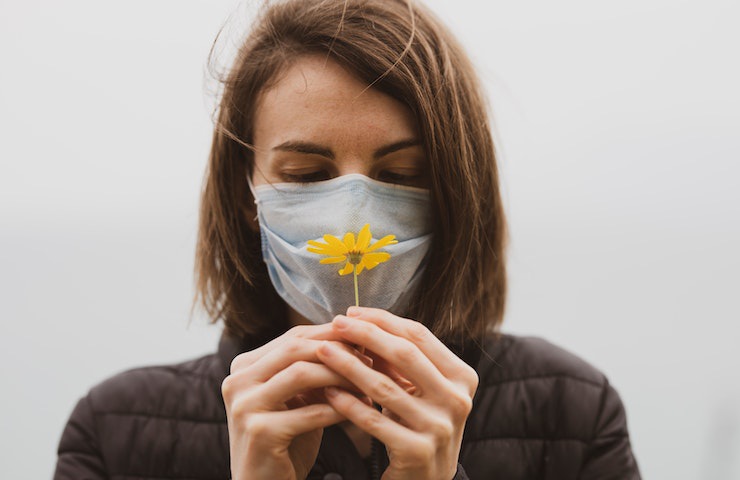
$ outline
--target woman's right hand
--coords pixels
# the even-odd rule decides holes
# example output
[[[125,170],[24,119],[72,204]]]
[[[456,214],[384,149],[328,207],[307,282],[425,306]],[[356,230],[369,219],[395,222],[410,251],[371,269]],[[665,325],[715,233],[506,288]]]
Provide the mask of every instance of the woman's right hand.
[[[230,373],[222,383],[222,393],[227,413],[232,479],[302,480],[306,478],[317,456],[324,427],[344,421],[345,417],[336,412],[327,402],[323,394],[324,386],[337,386],[360,392],[355,386],[320,362],[316,354],[323,341],[335,341],[338,346],[359,356],[358,352],[339,340],[330,324],[320,325],[302,325],[294,327],[281,336],[254,350],[240,354],[232,361]],[[366,356],[363,361],[370,363]]]

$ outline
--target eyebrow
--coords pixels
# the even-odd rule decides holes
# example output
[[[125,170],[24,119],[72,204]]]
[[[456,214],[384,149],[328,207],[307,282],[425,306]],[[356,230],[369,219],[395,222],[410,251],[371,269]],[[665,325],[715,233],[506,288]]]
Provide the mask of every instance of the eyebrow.
[[[335,159],[334,153],[330,148],[309,142],[301,141],[287,141],[272,148],[272,150],[279,151],[294,152],[306,154],[313,154],[323,156],[333,160]],[[421,142],[415,138],[411,138],[392,143],[382,147],[374,152],[373,157],[377,159],[403,149],[421,145]]]

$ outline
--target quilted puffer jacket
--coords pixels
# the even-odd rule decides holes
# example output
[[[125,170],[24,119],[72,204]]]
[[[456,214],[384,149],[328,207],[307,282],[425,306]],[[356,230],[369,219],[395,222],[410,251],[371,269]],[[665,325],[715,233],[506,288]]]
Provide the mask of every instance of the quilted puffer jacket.
[[[468,364],[475,365],[481,381],[466,426],[455,480],[473,479],[601,479],[640,479],[638,466],[631,450],[624,408],[619,396],[603,374],[579,358],[539,338],[502,335],[486,342],[482,353],[480,348],[455,350]],[[138,368],[117,375],[95,386],[78,402],[64,430],[59,445],[55,479],[114,479],[123,480],[146,479],[214,480],[230,478],[228,433],[220,383],[229,372],[231,360],[239,353],[257,346],[256,342],[240,342],[224,334],[217,353],[175,365]],[[325,429],[318,458],[308,478],[312,480],[361,480],[377,477],[388,463],[384,448],[375,448],[369,464],[362,459],[339,426]]]

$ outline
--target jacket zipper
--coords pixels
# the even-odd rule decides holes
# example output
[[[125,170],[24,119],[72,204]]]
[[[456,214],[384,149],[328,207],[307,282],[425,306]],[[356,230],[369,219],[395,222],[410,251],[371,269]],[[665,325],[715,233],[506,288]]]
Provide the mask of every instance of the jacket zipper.
[[[370,477],[371,480],[380,480],[381,475],[380,468],[380,461],[379,456],[381,452],[381,448],[380,441],[373,437],[371,439],[371,454]],[[373,406],[377,411],[382,412],[382,407],[380,404],[373,402]]]
[[[370,476],[371,480],[380,480],[380,476],[379,467],[380,469],[378,454],[379,456],[380,448],[379,442],[374,436],[371,440],[371,455]]]

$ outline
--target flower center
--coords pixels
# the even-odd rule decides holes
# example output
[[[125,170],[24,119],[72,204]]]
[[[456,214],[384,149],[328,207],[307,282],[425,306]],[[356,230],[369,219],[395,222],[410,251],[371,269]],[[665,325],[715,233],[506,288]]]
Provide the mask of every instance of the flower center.
[[[358,265],[362,259],[363,254],[361,252],[352,250],[354,251],[348,251],[348,262],[354,265]]]

